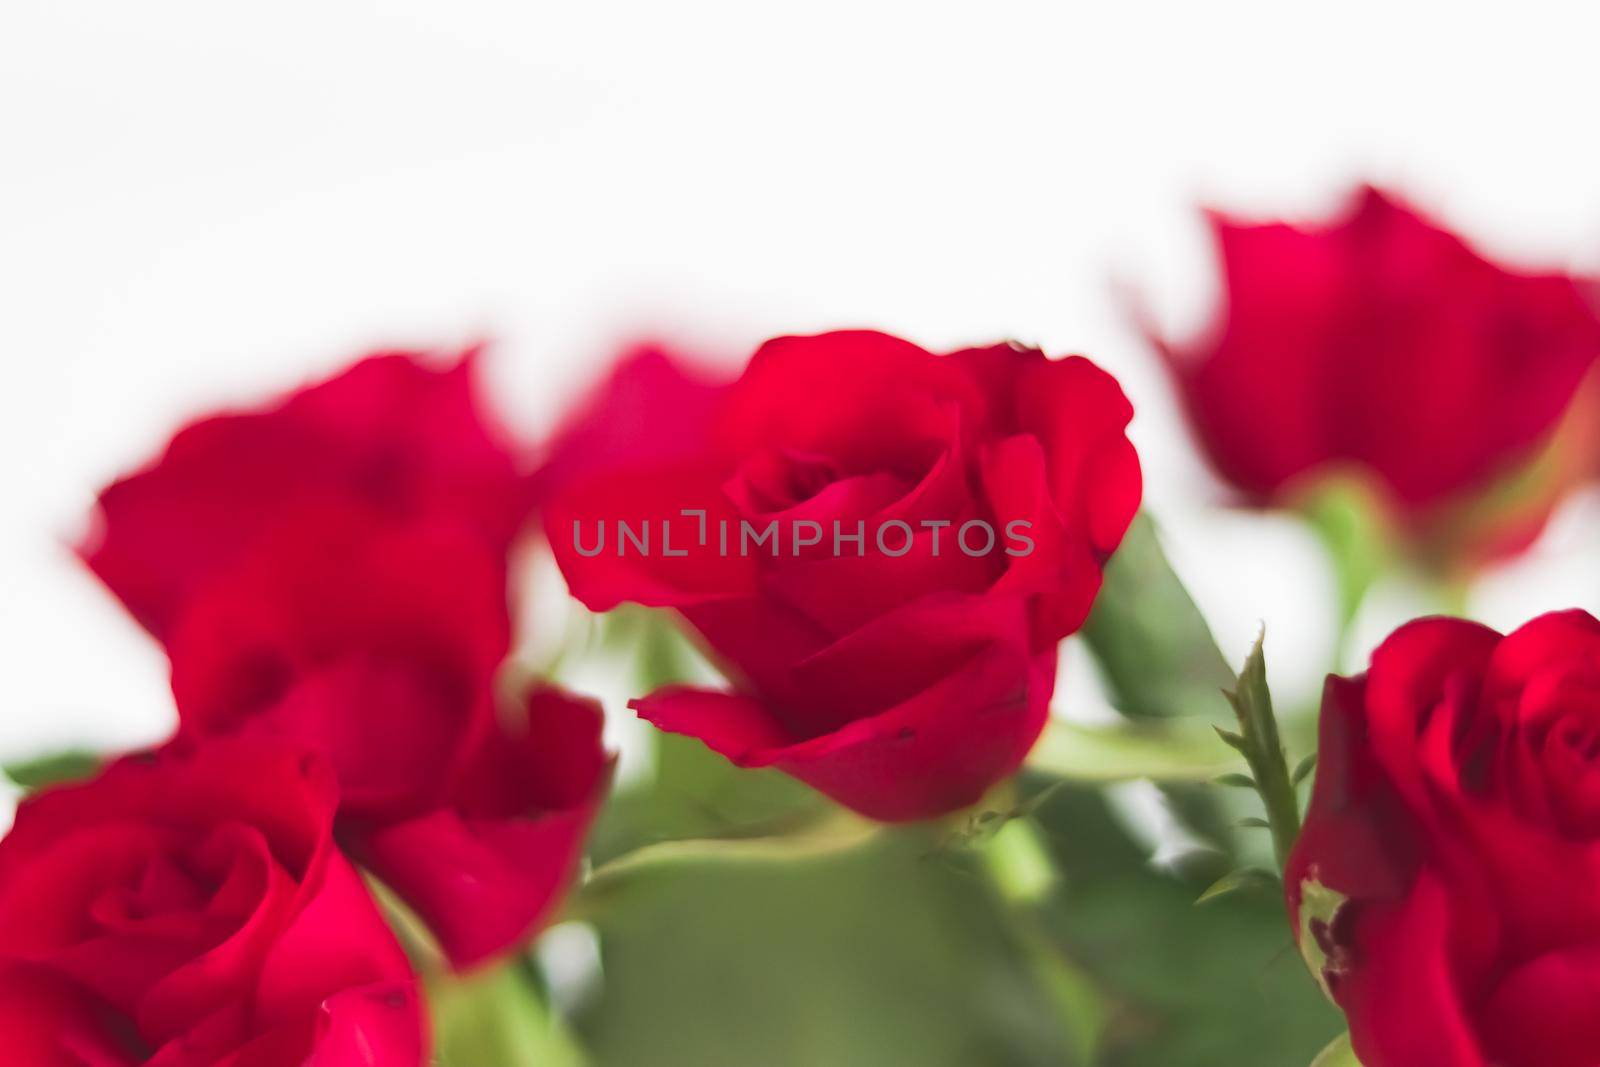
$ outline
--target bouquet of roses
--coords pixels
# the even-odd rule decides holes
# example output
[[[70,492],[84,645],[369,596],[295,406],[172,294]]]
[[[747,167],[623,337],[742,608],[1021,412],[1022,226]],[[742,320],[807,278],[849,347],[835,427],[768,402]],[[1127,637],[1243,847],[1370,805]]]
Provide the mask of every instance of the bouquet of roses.
[[[1354,676],[1329,675],[1320,709],[1273,708],[1261,642],[1235,673],[1161,550],[1118,381],[1088,359],[1002,342],[940,353],[867,329],[768,340],[732,375],[655,344],[629,350],[537,446],[507,431],[478,392],[479,353],[386,352],[260,407],[211,415],[180,429],[157,458],[103,490],[80,558],[167,654],[177,721],[170,739],[147,752],[55,754],[8,770],[26,794],[0,847],[0,1048],[18,1065],[513,1067],[523,1064],[1107,1065],[1358,1064],[1373,1067],[1589,1067],[1600,1055],[1600,622],[1579,610],[1544,615],[1506,636],[1460,617],[1461,590],[1483,564],[1523,551],[1600,456],[1593,378],[1600,324],[1585,280],[1502,268],[1389,196],[1367,189],[1343,218],[1315,228],[1214,218],[1226,301],[1208,330],[1178,341],[1137,315],[1233,505],[1298,513],[1325,539],[1340,588],[1340,660],[1368,588],[1401,570],[1435,594],[1442,613],[1401,626]],[[1093,672],[1116,714],[1082,715],[1056,683],[1066,671]],[[1129,811],[1156,798],[1158,833]]]

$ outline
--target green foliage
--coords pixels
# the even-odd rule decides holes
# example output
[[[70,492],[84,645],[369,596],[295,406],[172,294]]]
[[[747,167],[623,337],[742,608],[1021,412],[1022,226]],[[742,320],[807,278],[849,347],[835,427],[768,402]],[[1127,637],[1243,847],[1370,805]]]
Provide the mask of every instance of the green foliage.
[[[724,869],[746,866],[781,865],[803,859],[847,852],[866,844],[879,828],[874,824],[839,812],[812,820],[803,826],[772,835],[724,838],[692,838],[659,842],[634,849],[594,869],[578,893],[574,894],[571,910],[575,916],[604,915],[619,895],[635,892],[640,885],[647,886],[680,870],[694,870],[705,866]]]
[[[1025,798],[1004,810],[977,813],[946,831],[924,826],[852,831],[849,818],[825,818],[787,837],[665,844],[600,868],[578,913],[595,924],[602,938],[606,975],[602,994],[578,1022],[596,1064],[714,1067],[725,1065],[1019,1065],[1101,1067],[1275,1067],[1309,1060],[1339,1030],[1339,1018],[1295,961],[1280,892],[1243,891],[1194,907],[1202,884],[1152,867],[1093,790],[1030,775],[1023,783]]]
[[[605,972],[602,994],[580,1021],[595,1064],[772,1067],[1009,1064],[1087,1065],[1098,1023],[1092,985],[1045,944],[1021,935],[982,867],[991,848],[1009,886],[1024,897],[1049,892],[1048,855],[1030,852],[1006,825],[1027,818],[1032,802],[974,816],[964,830],[947,837],[934,827],[883,830],[840,812],[811,790],[776,772],[739,770],[692,739],[658,733],[654,774],[613,798],[592,841],[596,872],[574,902],[573,913],[595,924],[602,938]],[[684,658],[653,653],[640,661],[643,686],[683,677]],[[668,616],[628,623],[656,648],[671,647]]]
[[[1332,561],[1337,585],[1341,644],[1367,593],[1377,580],[1400,562],[1391,546],[1398,540],[1385,513],[1385,509],[1367,476],[1352,474],[1322,478],[1299,502],[1299,507],[1321,539]]]
[[[1218,711],[1215,693],[1233,682],[1233,674],[1218,649],[1209,628],[1164,555],[1154,523],[1146,513],[1138,515],[1106,568],[1104,585],[1082,634],[1095,657],[1119,709],[1130,716],[1149,717],[1191,716],[1213,719]]]
[[[1317,754],[1312,752],[1301,759],[1292,773],[1291,778],[1292,784],[1298,788],[1314,771],[1317,761]]]
[[[1225,694],[1236,715],[1240,730],[1236,733],[1217,727],[1217,734],[1224,742],[1242,755],[1250,766],[1252,779],[1266,809],[1266,819],[1253,818],[1241,821],[1239,825],[1270,828],[1279,869],[1285,863],[1300,829],[1299,805],[1294,779],[1289,769],[1266,680],[1263,635],[1255,644],[1239,676],[1237,687]]]
[[[740,770],[695,739],[658,732],[651,737],[656,750],[653,779],[609,799],[590,838],[590,855],[600,865],[641,848],[679,840],[767,837],[802,827],[832,811],[831,805],[816,792],[775,770]]]
[[[1122,726],[1096,729],[1089,737],[1072,739],[1052,724],[1029,764],[1088,782],[1148,778],[1159,784],[1173,813],[1194,836],[1215,850],[1223,865],[1257,861],[1258,843],[1237,832],[1241,801],[1208,786],[1217,775],[1242,774],[1243,760],[1216,745],[1212,725],[1228,722],[1227,705],[1218,692],[1234,687],[1236,681],[1202,616],[1165,557],[1155,524],[1147,514],[1138,515],[1106,570],[1105,582],[1082,636],[1095,659],[1114,703],[1130,720]],[[1197,856],[1199,870],[1216,878],[1216,864]],[[1055,740],[1080,742],[1077,754]]]
[[[590,839],[590,856],[599,865],[638,849],[681,840],[765,837],[788,832],[828,814],[833,807],[816,792],[775,770],[745,770],[737,768],[696,739],[657,731],[649,735],[655,752],[651,779],[610,798]],[[709,670],[693,645],[682,635],[672,613],[625,606],[601,617],[602,647],[612,653],[632,652],[623,669],[632,672],[640,694],[670,683],[704,681]]]
[[[32,792],[53,785],[84,779],[94,774],[102,764],[102,757],[92,753],[73,750],[48,755],[31,760],[7,765],[3,768],[5,776],[25,791]]]
[[[467,977],[440,977],[428,983],[427,996],[433,1020],[436,1067],[584,1067],[586,1059],[561,1022],[550,1013],[536,974],[520,963],[513,963]]]
[[[1196,904],[1202,904],[1237,891],[1247,889],[1262,889],[1276,891],[1281,885],[1280,879],[1272,872],[1257,868],[1242,868],[1228,873],[1213,883],[1196,899]]]
[[[1336,1039],[1319,1054],[1309,1067],[1361,1067],[1350,1044],[1349,1034],[1345,1034]]]
[[[1091,979],[1104,1002],[1106,1017],[1095,1067],[1273,1067],[1308,1062],[1342,1027],[1342,1020],[1296,960],[1280,891],[1268,878],[1196,907],[1199,883],[1151,866],[1141,850],[1123,835],[1098,792],[1073,789],[1057,793],[1039,811],[1040,826],[1053,845],[1065,887],[1048,912],[1048,924],[1061,949]]]
[[[968,1067],[1272,1067],[1309,1062],[1341,1029],[1341,1019],[1296,961],[1276,875],[1245,864],[1196,908],[1206,886],[1238,864],[1241,842],[1268,836],[1235,828],[1238,818],[1255,819],[1253,788],[1294,788],[1271,717],[1259,653],[1236,681],[1162,552],[1149,519],[1140,517],[1115,559],[1086,637],[1126,723],[1103,729],[1053,723],[1012,795],[939,826],[867,827],[781,774],[738,770],[691,739],[658,734],[654,773],[613,798],[592,841],[595,871],[570,913],[596,926],[606,972],[600,993],[575,1021],[595,1066],[742,1067]],[[1111,812],[1096,784],[1135,778],[1157,778],[1175,814],[1201,837],[1221,843],[1229,855],[1198,854],[1180,870],[1159,870]],[[643,687],[683,677],[689,663],[659,614],[624,622],[651,652],[636,659]],[[1227,717],[1219,690],[1234,689],[1241,717],[1238,754],[1218,745],[1212,727]],[[1265,772],[1246,758],[1258,748],[1280,754]]]
[[[1145,778],[1166,782],[1206,782],[1239,765],[1238,759],[1217,748],[1215,735],[1205,721],[1181,719],[1141,720],[1105,725],[1085,725],[1052,717],[1028,758],[1030,767],[1081,782],[1113,782]]]
[[[1001,901],[961,858],[938,852],[927,833],[906,830],[875,835],[856,849],[765,864],[726,863],[713,856],[655,869],[609,900],[595,920],[605,945],[606,986],[601,1002],[581,1023],[597,1065],[672,1067],[815,1067],[948,1067],[1075,1064],[1082,1039],[1073,1029],[1093,1026],[1092,1018],[1064,1021],[1063,1012],[1093,1012],[1092,996],[1070,977],[1048,986],[1006,919]]]

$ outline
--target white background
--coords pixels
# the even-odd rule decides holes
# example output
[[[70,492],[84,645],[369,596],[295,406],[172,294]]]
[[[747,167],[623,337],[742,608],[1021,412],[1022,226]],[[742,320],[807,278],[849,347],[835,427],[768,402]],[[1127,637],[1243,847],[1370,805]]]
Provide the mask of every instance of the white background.
[[[1219,3],[896,4],[329,2],[245,5],[7,0],[0,12],[0,760],[71,743],[122,745],[156,740],[172,722],[161,655],[67,555],[99,485],[150,456],[179,422],[218,404],[246,403],[329,371],[374,343],[451,344],[492,337],[495,396],[533,434],[627,337],[659,332],[731,364],[769,334],[876,325],[937,348],[1010,337],[1089,354],[1120,375],[1135,402],[1150,505],[1167,524],[1176,561],[1235,657],[1266,620],[1275,680],[1292,699],[1315,691],[1331,636],[1330,576],[1315,543],[1291,521],[1220,512],[1157,372],[1113,298],[1113,278],[1134,283],[1178,330],[1201,322],[1213,296],[1211,251],[1194,209],[1202,199],[1258,213],[1325,213],[1359,176],[1391,182],[1498,254],[1525,263],[1594,262],[1600,249],[1600,69],[1595,8],[1525,3],[1479,14],[1462,5]],[[1570,508],[1534,556],[1479,586],[1474,611],[1505,627],[1549,606],[1600,606],[1600,560],[1593,505]],[[1365,645],[1418,606],[1404,588],[1382,589],[1361,627]]]

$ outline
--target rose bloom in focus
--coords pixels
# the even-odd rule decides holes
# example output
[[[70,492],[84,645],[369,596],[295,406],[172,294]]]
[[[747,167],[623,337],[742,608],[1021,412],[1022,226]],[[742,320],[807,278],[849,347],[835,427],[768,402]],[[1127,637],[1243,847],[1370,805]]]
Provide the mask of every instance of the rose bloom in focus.
[[[1447,618],[1426,618],[1401,628],[1375,652],[1366,676],[1329,679],[1322,711],[1319,763],[1311,807],[1286,873],[1289,902],[1302,950],[1349,1020],[1354,1049],[1365,1067],[1588,1067],[1600,1061],[1600,824],[1600,622],[1582,611],[1546,615],[1505,636],[1478,624]]]
[[[511,645],[510,551],[531,499],[513,448],[474,400],[471,355],[441,368],[422,355],[391,353],[367,359],[264,410],[212,416],[179,431],[158,461],[104,490],[97,529],[82,553],[90,566],[166,646],[179,718],[174,748],[200,753],[217,739],[244,736],[287,739],[325,755],[340,781],[338,837],[346,851],[398,893],[426,924],[456,967],[474,965],[520,944],[551,913],[577,868],[585,835],[610,781],[599,706],[545,686],[508,696],[495,683]]]
[[[695,375],[656,349],[634,353],[558,437],[543,475],[548,534],[574,596],[597,612],[627,601],[675,609],[733,683],[726,691],[669,686],[633,703],[643,718],[668,731],[694,736],[741,767],[778,767],[864,815],[888,821],[933,817],[971,804],[1018,767],[1046,723],[1059,641],[1082,625],[1099,588],[1103,568],[1140,504],[1141,469],[1124,432],[1133,412],[1114,379],[1080,356],[1052,362],[1036,350],[1004,344],[937,355],[882,333],[859,331],[769,340],[731,384]],[[639,552],[618,539],[618,523],[655,530],[654,551]],[[759,532],[775,524],[777,542],[751,548],[741,540],[745,522]],[[594,552],[594,537],[603,526],[613,538]],[[1003,536],[1025,529],[1030,548]],[[674,556],[662,550],[668,523]]]
[[[1600,351],[1594,286],[1559,273],[1527,274],[1501,267],[1391,197],[1368,187],[1343,219],[1315,228],[1240,222],[1217,213],[1211,217],[1222,260],[1225,307],[1213,327],[1184,343],[1159,342],[1198,437],[1218,472],[1252,504],[1275,506],[1304,504],[1333,475],[1355,475],[1375,493],[1389,520],[1421,561],[1440,569],[1519,549],[1534,538],[1565,489],[1592,472],[1600,414],[1573,415],[1563,448],[1550,447]]]
[[[363,1067],[419,1067],[426,1062],[426,1022],[408,960],[356,873],[333,843],[336,785],[327,765],[302,752],[277,746],[235,742],[217,746],[195,761],[171,753],[126,757],[86,783],[53,788],[22,802],[13,830],[0,842],[0,1025],[8,1063],[156,1067]]]

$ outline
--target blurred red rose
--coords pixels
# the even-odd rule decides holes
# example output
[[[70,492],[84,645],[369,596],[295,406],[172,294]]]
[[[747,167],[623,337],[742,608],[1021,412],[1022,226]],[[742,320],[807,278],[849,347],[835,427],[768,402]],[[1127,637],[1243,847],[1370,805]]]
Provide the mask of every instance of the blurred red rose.
[[[1474,555],[1520,547],[1536,535],[1561,492],[1593,464],[1583,455],[1578,472],[1560,459],[1509,494],[1505,491],[1551,439],[1600,351],[1592,288],[1563,274],[1520,274],[1486,260],[1458,238],[1369,187],[1346,218],[1311,230],[1283,224],[1245,224],[1218,214],[1211,216],[1222,258],[1225,308],[1213,328],[1189,343],[1161,345],[1201,442],[1218,471],[1253,503],[1284,505],[1315,489],[1321,478],[1346,471],[1368,476],[1407,537],[1438,553]]]
[[[1289,905],[1302,946],[1349,1019],[1354,1047],[1365,1067],[1586,1067],[1600,1061],[1600,892],[1600,639],[1600,623],[1584,612],[1547,614],[1505,637],[1473,622],[1431,617],[1402,627],[1377,650],[1365,677],[1329,679],[1322,711],[1319,766],[1312,804],[1287,870]]]
[[[435,519],[394,523],[359,510],[325,506],[282,514],[281,525],[232,568],[198,591],[174,624],[168,647],[179,717],[178,745],[199,746],[214,737],[238,734],[284,736],[328,754],[341,782],[339,836],[351,853],[404,897],[434,932],[455,965],[466,966],[518,943],[553,909],[580,860],[583,839],[609,780],[598,705],[547,688],[497,703],[495,673],[508,651],[510,630],[503,557],[464,527]]]
[[[278,746],[235,743],[214,747],[199,761],[170,753],[125,758],[86,783],[50,789],[22,803],[13,830],[0,842],[0,1032],[12,1063],[208,1067],[419,1065],[426,1061],[426,1024],[413,974],[402,950],[356,874],[332,842],[336,787],[324,764],[306,754]]]
[[[475,400],[472,351],[441,369],[425,354],[393,352],[367,357],[329,380],[303,389],[260,411],[214,415],[179,430],[157,462],[107,488],[100,496],[96,528],[80,550],[86,562],[143,625],[163,638],[186,599],[249,548],[282,511],[318,497],[356,503],[389,517],[442,514],[468,525],[503,554],[527,514],[529,498],[510,443]]]
[[[105,490],[97,541],[84,558],[167,646],[180,722],[176,744],[192,750],[214,738],[245,734],[289,738],[328,756],[340,783],[339,839],[351,853],[400,893],[430,927],[455,965],[466,966],[514,946],[550,913],[577,868],[583,839],[609,778],[598,706],[545,689],[498,706],[495,679],[511,643],[507,553],[528,508],[527,478],[475,407],[470,390],[471,357],[441,372],[401,354],[365,360],[327,383],[296,393],[265,413],[211,417],[180,431],[157,464]]]
[[[1058,641],[1081,625],[1101,583],[1101,569],[1137,510],[1141,484],[1138,460],[1124,433],[1132,411],[1114,380],[1082,357],[1049,361],[1039,351],[1004,345],[937,356],[905,341],[868,331],[768,341],[736,382],[725,385],[685,374],[658,350],[635,353],[558,438],[543,476],[549,537],[571,589],[590,609],[606,610],[625,600],[677,609],[734,681],[731,692],[668,687],[634,703],[641,715],[663,729],[692,735],[741,766],[776,766],[862,813],[887,821],[930,817],[971,804],[1019,765],[1046,722]]]

